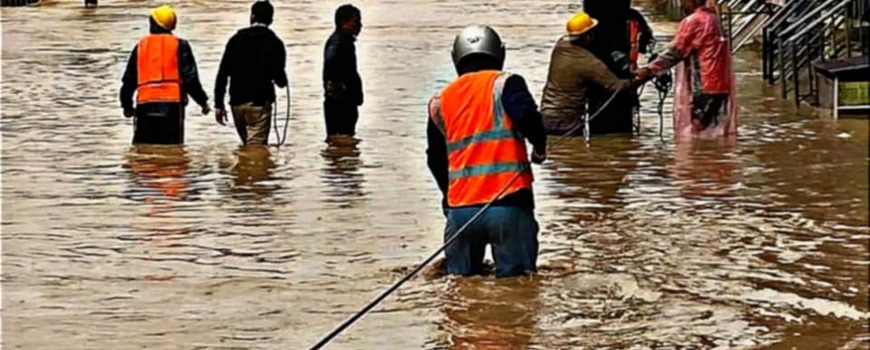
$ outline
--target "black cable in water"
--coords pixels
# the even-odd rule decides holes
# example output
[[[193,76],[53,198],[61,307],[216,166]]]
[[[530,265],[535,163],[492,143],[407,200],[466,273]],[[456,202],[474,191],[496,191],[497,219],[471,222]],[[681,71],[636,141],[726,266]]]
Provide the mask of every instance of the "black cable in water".
[[[657,112],[660,118],[659,136],[661,141],[665,142],[663,137],[664,127],[664,119],[663,110],[664,104],[672,85],[673,81],[670,71],[658,76],[653,80],[654,86],[657,91],[659,99],[657,107]]]
[[[659,136],[661,141],[665,142],[663,137],[664,129],[664,121],[663,108],[669,92],[673,84],[673,78],[670,70],[668,70],[655,77],[652,81],[658,95],[657,113],[658,113],[660,121],[659,126]],[[659,55],[654,53],[649,58],[648,63],[652,63]]]
[[[499,192],[494,199],[487,203],[477,212],[454,234],[441,245],[440,248],[420,263],[417,267],[375,298],[363,308],[342,323],[313,346],[309,349],[314,350],[321,349],[359,319],[364,316],[387,297],[416,275],[450,245],[496,201],[500,199],[515,181],[530,167],[530,163],[526,163],[519,173],[512,178]],[[550,147],[554,147],[571,137],[583,124],[576,126],[551,144]],[[619,91],[613,93],[609,99],[590,117],[586,120],[592,120],[605,109],[614,99],[619,93]]]

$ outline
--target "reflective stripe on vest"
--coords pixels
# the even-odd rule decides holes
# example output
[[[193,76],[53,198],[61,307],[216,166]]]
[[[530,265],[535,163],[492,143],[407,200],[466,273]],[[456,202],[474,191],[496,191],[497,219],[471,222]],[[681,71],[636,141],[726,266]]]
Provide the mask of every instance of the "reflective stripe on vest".
[[[430,100],[429,107],[430,117],[446,137],[448,154],[449,172],[448,203],[452,207],[482,204],[494,199],[508,182],[520,174],[504,194],[508,195],[522,189],[531,189],[532,177],[523,137],[514,129],[511,121],[504,112],[502,104],[502,92],[505,81],[511,75],[494,71],[483,71],[463,75]]]
[[[629,20],[629,38],[631,47],[629,57],[629,62],[633,64],[637,63],[639,56],[639,42],[640,30],[638,22],[635,20]]]
[[[137,104],[161,102],[174,103],[181,102],[182,95],[178,59],[178,50],[179,42],[177,38],[170,34],[158,34],[144,37],[137,46]]]

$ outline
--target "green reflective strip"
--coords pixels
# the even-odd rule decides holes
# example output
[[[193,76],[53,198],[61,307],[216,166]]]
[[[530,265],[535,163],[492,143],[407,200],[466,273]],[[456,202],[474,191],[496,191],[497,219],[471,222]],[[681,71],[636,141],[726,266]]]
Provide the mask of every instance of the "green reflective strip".
[[[472,144],[480,142],[517,139],[518,135],[512,130],[500,129],[502,130],[494,130],[476,134],[448,144],[447,147],[448,153],[460,150],[469,146]]]
[[[449,172],[449,178],[451,181],[469,177],[489,175],[514,172],[521,172],[526,170],[527,163],[523,162],[516,163],[512,162],[513,163],[498,163],[486,165],[474,166],[467,167],[459,170]]]

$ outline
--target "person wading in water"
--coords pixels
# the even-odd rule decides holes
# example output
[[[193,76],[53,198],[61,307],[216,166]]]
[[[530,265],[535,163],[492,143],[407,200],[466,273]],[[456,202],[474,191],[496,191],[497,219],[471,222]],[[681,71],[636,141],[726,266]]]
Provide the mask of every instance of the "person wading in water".
[[[491,244],[497,277],[508,277],[536,272],[539,227],[534,215],[533,177],[526,148],[526,139],[535,147],[530,160],[539,164],[546,159],[547,138],[540,113],[522,77],[501,71],[505,57],[505,47],[497,33],[488,26],[469,26],[456,36],[452,53],[454,65],[460,76],[430,100],[427,133],[428,147],[427,151],[428,165],[446,200],[445,206],[447,221],[444,237],[446,242],[487,203],[494,201],[493,205],[475,222],[445,249],[447,273],[464,276],[482,274],[485,248]]]
[[[276,98],[273,84],[281,88],[287,87],[288,81],[285,70],[286,60],[286,52],[283,43],[272,30],[267,27],[273,22],[274,7],[267,1],[256,1],[251,7],[250,27],[239,30],[227,43],[218,71],[215,86],[215,117],[218,124],[225,125],[227,118],[224,102],[227,80],[230,85],[230,104],[232,108],[234,123],[241,141],[246,145],[267,145],[271,122],[272,104]]]
[[[184,144],[184,110],[188,94],[202,109],[203,116],[209,114],[208,98],[200,83],[195,60],[189,42],[172,35],[177,19],[174,10],[167,5],[152,9],[149,19],[150,34],[141,39],[132,52],[122,79],[120,98],[125,118],[136,117],[133,144]],[[133,97],[136,93],[136,104],[134,108]]]

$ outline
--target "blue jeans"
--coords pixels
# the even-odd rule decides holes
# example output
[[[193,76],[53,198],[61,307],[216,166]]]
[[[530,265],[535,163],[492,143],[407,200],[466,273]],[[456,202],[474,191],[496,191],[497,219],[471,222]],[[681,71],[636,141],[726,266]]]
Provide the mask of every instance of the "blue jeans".
[[[466,276],[482,274],[484,254],[487,244],[491,245],[491,250],[495,263],[497,277],[509,277],[537,272],[536,263],[538,252],[538,244],[537,235],[540,227],[535,219],[533,209],[529,208],[492,206],[452,242],[445,250],[447,270],[448,274]],[[448,209],[448,216],[444,239],[445,243],[452,236],[479,211],[480,207],[471,207],[467,208]]]

